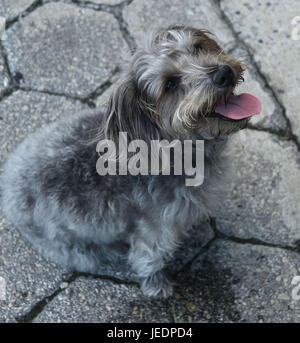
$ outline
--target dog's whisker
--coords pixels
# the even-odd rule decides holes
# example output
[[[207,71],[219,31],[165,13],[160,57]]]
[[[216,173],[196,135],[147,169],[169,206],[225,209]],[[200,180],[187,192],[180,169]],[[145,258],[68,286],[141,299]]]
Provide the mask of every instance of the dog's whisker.
[[[192,63],[191,66],[198,70],[208,73],[208,72],[212,72],[216,70],[217,70],[217,66],[202,66]]]
[[[249,60],[250,56],[248,55],[245,56],[237,57],[237,60],[241,62]]]
[[[221,49],[217,56],[218,57],[219,57],[224,54],[224,49]]]

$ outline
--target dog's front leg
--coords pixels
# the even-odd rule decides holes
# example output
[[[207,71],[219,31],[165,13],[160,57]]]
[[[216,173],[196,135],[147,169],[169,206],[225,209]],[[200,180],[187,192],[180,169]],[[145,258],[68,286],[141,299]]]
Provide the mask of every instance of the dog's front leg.
[[[143,230],[143,233],[140,232],[132,237],[130,247],[128,260],[132,268],[137,274],[140,279],[141,289],[144,294],[148,296],[154,297],[167,298],[173,294],[173,284],[167,277],[163,269],[168,258],[174,251],[177,245],[174,237],[171,238],[170,231],[167,238],[162,232],[169,231],[165,229],[160,232],[160,235],[153,234],[153,231],[147,230]]]

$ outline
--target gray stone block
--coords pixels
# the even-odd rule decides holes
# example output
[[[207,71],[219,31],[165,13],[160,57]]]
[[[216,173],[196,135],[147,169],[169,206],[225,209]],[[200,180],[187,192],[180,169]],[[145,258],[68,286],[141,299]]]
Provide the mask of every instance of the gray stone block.
[[[122,3],[125,0],[91,0],[92,3],[99,4],[115,5]]]
[[[191,272],[186,276],[175,294],[175,299],[171,300],[176,322],[300,322],[300,304],[298,299],[296,286],[292,284],[292,280],[299,274],[300,263],[299,254],[281,249],[247,244],[240,244],[217,240],[206,253],[205,253],[193,264]]]
[[[107,81],[119,63],[122,51],[126,49],[126,44],[122,37],[118,24],[114,17],[110,14],[78,7],[63,3],[49,3],[39,8],[7,30],[6,39],[3,43],[7,52],[10,67],[13,73],[19,72],[23,74],[22,86],[37,89],[83,97],[86,97],[98,87]]]
[[[227,26],[221,19],[219,9],[211,1],[187,0],[176,0],[172,1],[164,0],[157,1],[153,0],[136,0],[124,9],[124,20],[128,23],[129,31],[136,40],[138,44],[142,44],[145,38],[145,32],[156,29],[160,27],[165,27],[172,24],[178,25],[182,25],[182,24],[211,30],[217,37],[223,46],[223,48],[230,49],[234,44],[234,38]]]
[[[231,22],[235,30],[244,41],[250,48],[254,59],[269,82],[279,99],[286,109],[287,115],[290,119],[295,133],[300,137],[300,123],[299,110],[300,106],[299,87],[299,68],[300,50],[299,48],[300,40],[295,40],[300,34],[299,24],[293,23],[293,19],[300,14],[300,2],[297,0],[286,1],[273,0],[265,2],[257,0],[252,1],[228,0],[222,0],[221,5],[226,15]]]
[[[85,278],[79,278],[64,290],[50,303],[45,308],[35,319],[34,322],[101,322],[112,323],[133,322],[161,323],[169,322],[170,318],[165,301],[153,300],[144,297],[138,287],[134,285],[119,284],[106,280],[100,280]]]
[[[70,113],[70,115],[76,111],[81,110],[88,107],[78,101],[67,99],[64,97],[56,96],[34,92],[29,92],[17,91],[0,102],[0,112],[2,119],[0,122],[0,129],[1,133],[0,138],[0,144],[1,148],[0,157],[0,164],[5,160],[9,152],[29,134],[33,132],[38,128],[54,121],[62,115]]]
[[[0,276],[5,283],[5,294],[0,300],[0,322],[13,322],[18,320],[25,315],[29,313],[32,308],[40,301],[44,298],[52,294],[59,286],[63,279],[67,277],[66,273],[52,264],[46,261],[33,251],[23,240],[18,233],[0,214]]]
[[[300,220],[300,157],[294,144],[285,141],[281,141],[275,136],[268,133],[250,130],[244,130],[233,136],[227,150],[232,161],[229,182],[228,196],[222,207],[217,219],[217,228],[228,235],[244,238],[253,238],[276,244],[287,245],[297,245],[300,238],[299,224]]]
[[[27,9],[33,4],[35,0],[1,0],[0,3],[0,16],[5,17],[7,21],[14,19],[16,17],[20,14]]]

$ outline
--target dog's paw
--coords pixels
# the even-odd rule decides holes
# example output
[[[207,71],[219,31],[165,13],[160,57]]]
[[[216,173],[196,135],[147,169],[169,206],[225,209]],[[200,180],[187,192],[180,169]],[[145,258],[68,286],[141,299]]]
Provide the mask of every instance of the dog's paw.
[[[167,298],[173,295],[173,283],[162,273],[164,272],[158,272],[146,278],[141,281],[141,289],[144,295],[151,297],[160,298]]]

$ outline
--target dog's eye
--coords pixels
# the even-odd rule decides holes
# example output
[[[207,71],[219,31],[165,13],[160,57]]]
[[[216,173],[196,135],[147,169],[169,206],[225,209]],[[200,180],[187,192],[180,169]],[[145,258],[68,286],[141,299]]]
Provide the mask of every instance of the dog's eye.
[[[203,50],[203,48],[202,44],[198,43],[197,42],[194,46],[194,49],[196,53]]]
[[[175,88],[179,82],[180,79],[177,77],[173,77],[169,79],[168,79],[166,83],[166,87],[165,87],[167,91],[175,89]]]

